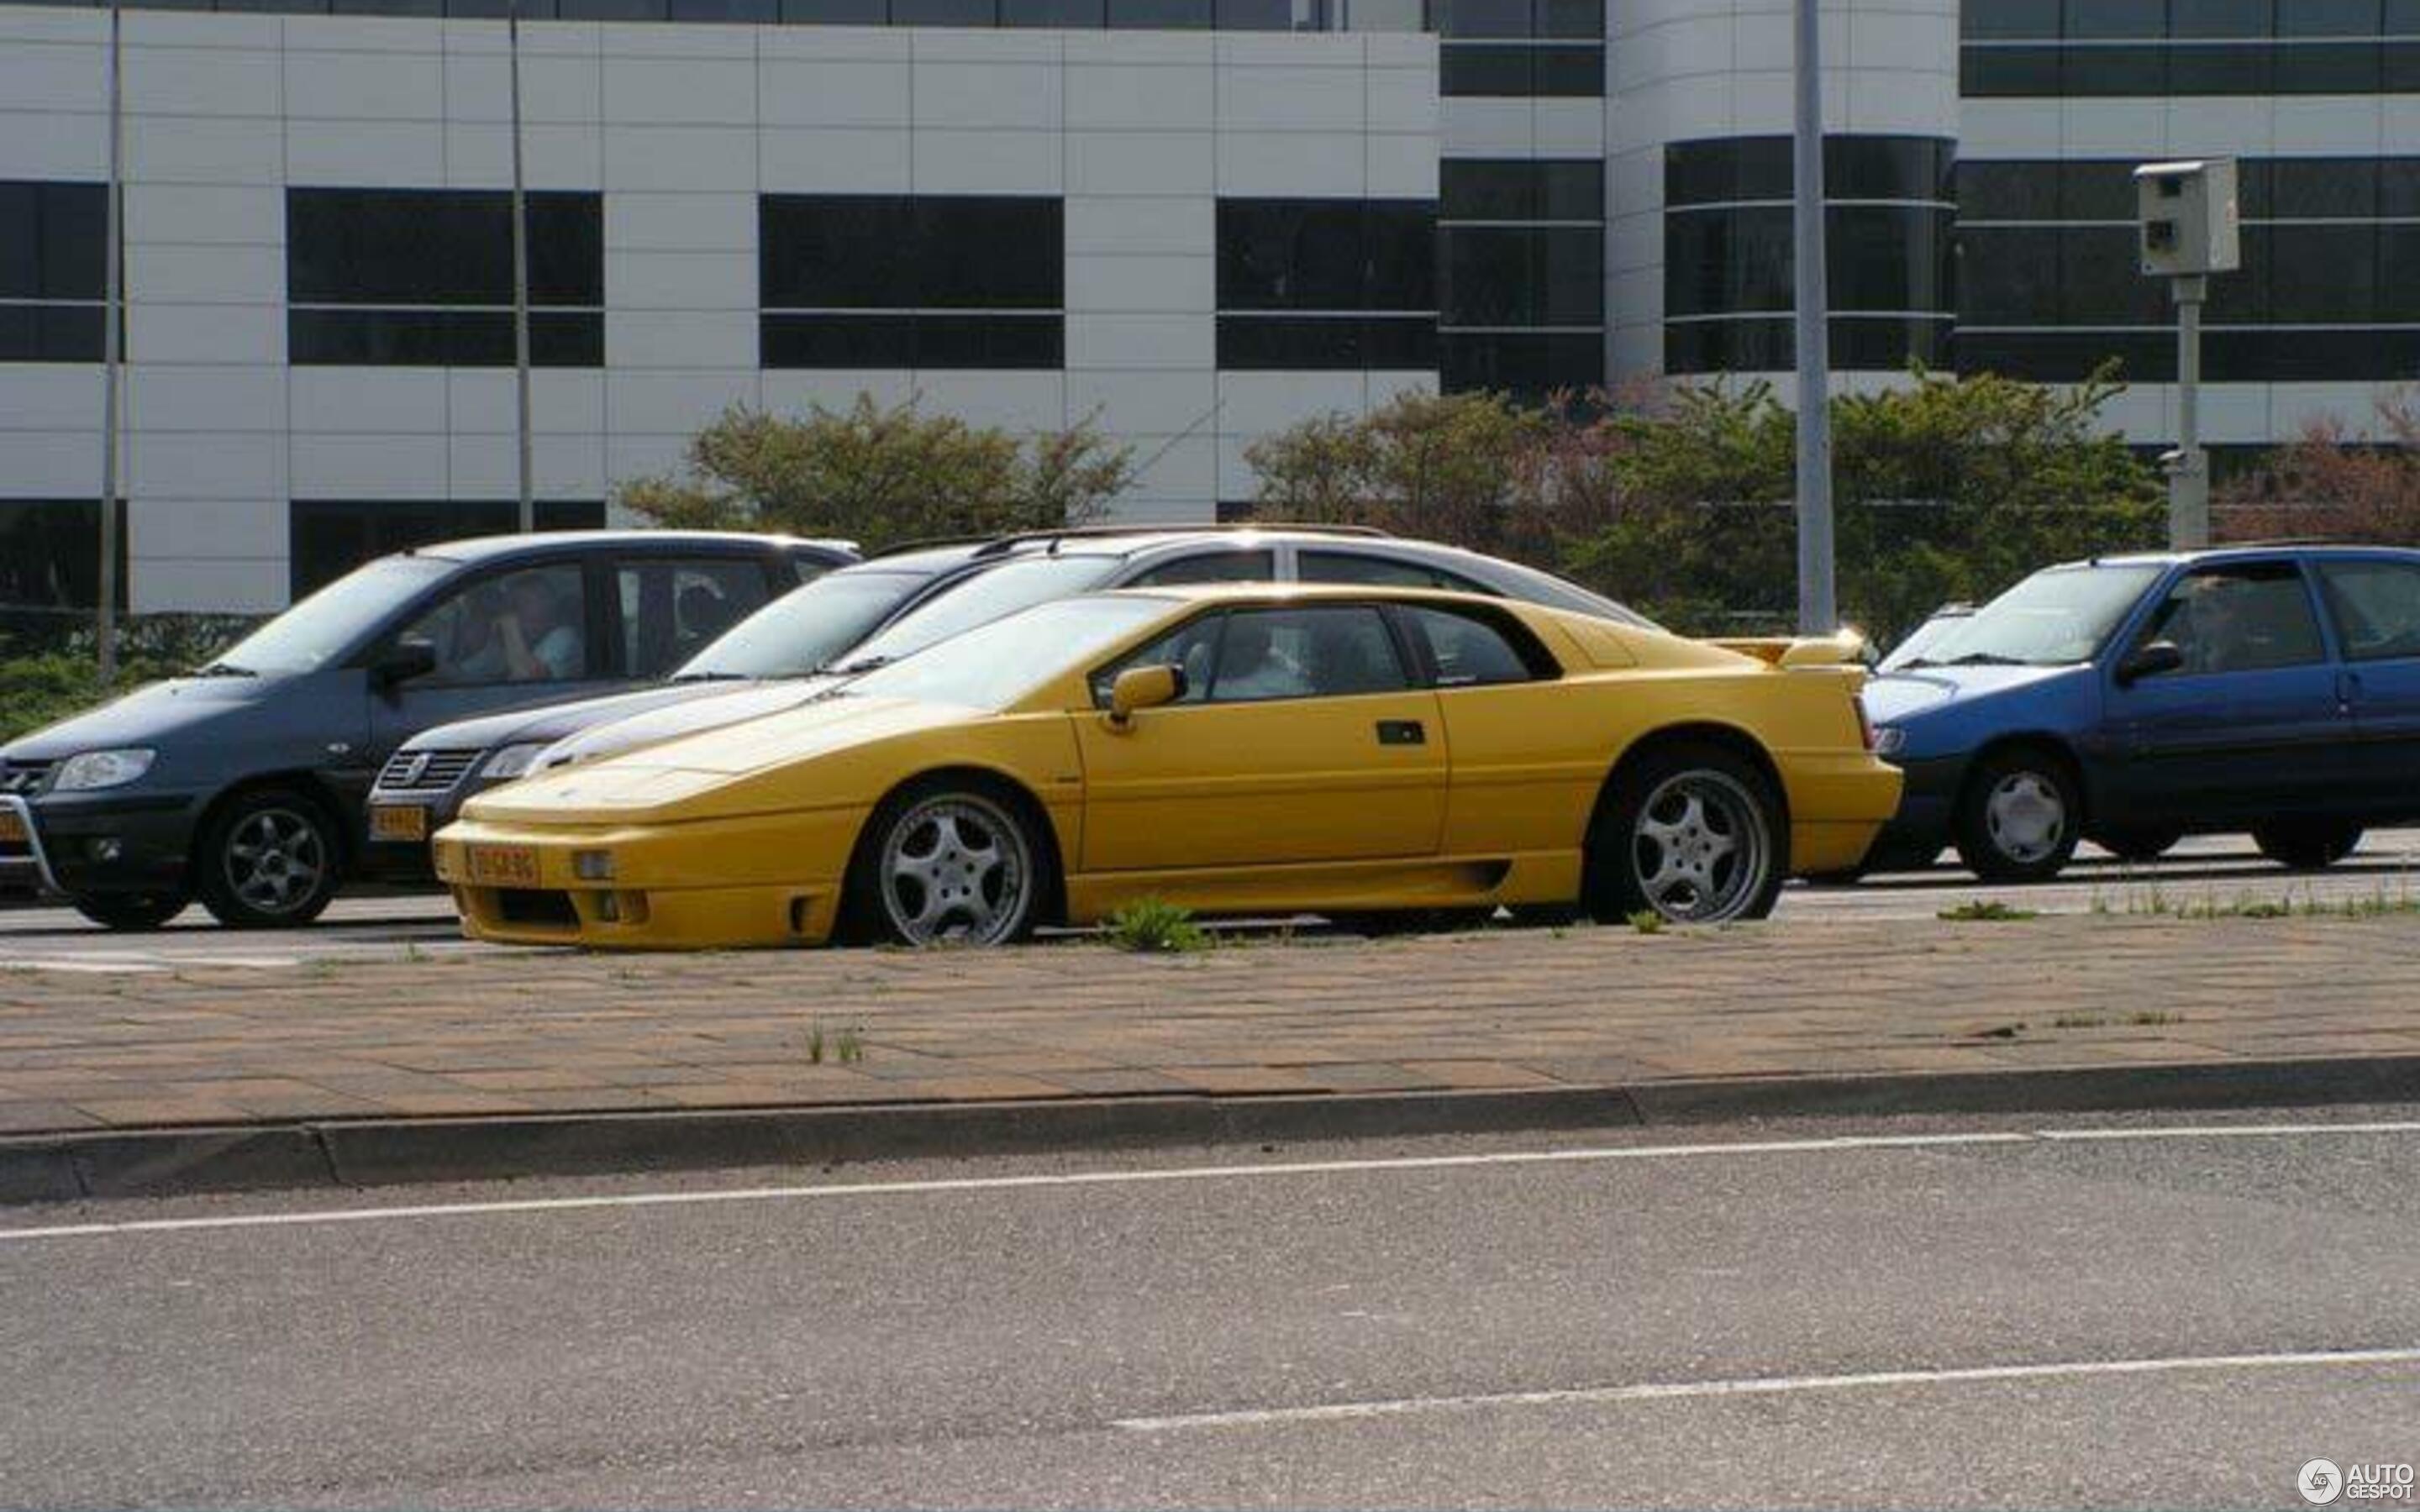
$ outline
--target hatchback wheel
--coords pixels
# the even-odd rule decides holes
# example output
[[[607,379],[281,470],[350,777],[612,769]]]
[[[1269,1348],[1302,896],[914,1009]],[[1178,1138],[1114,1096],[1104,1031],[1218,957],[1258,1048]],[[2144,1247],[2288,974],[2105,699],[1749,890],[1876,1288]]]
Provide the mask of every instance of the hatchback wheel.
[[[2323,870],[2346,858],[2357,848],[2364,832],[2360,825],[2339,821],[2292,821],[2256,827],[2251,834],[2260,854],[2282,866],[2296,870]]]
[[[194,866],[202,903],[222,924],[236,928],[275,928],[307,923],[323,912],[342,882],[341,855],[334,820],[318,802],[300,792],[279,788],[240,795],[219,814],[204,836]]]
[[[2081,803],[2076,785],[2064,762],[2045,751],[2014,749],[1982,762],[1971,778],[1955,818],[1957,848],[1962,861],[1982,879],[1996,882],[2043,881],[2056,875],[2071,859],[2080,838]]]
[[[1036,922],[1044,878],[1039,840],[1011,805],[980,789],[953,785],[923,790],[892,805],[876,822],[875,844],[852,891],[870,896],[876,923],[890,937],[913,947],[947,944],[993,945],[1019,938]]]
[[[73,908],[88,919],[114,931],[137,932],[155,930],[167,923],[183,912],[191,901],[179,892],[156,893],[107,893],[78,896],[70,900]]]
[[[1600,922],[1617,922],[1647,910],[1678,923],[1714,923],[1767,917],[1774,907],[1787,867],[1783,807],[1766,778],[1747,762],[1716,746],[1676,746],[1652,754],[1623,774],[1619,790],[1606,795],[1591,826],[1584,882],[1586,909]]]

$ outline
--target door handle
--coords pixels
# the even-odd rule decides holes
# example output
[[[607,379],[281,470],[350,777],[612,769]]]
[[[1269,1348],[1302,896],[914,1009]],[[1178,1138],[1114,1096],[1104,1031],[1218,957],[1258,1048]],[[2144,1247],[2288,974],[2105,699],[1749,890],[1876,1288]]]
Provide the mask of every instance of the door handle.
[[[1378,743],[1384,746],[1420,746],[1425,744],[1424,727],[1420,721],[1408,719],[1377,720],[1375,728]]]

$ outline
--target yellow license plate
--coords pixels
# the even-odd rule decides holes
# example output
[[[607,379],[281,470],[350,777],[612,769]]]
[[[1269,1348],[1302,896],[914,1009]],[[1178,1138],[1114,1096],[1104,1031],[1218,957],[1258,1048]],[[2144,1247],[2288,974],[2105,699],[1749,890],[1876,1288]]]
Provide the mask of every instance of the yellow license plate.
[[[516,846],[472,845],[467,851],[467,866],[471,882],[479,885],[516,887],[535,887],[539,879],[538,855],[535,847]]]
[[[392,841],[417,841],[425,840],[427,834],[428,810],[423,806],[382,806],[372,807],[369,826],[374,840]]]
[[[29,833],[23,819],[13,810],[0,810],[0,843],[26,843],[29,840]]]

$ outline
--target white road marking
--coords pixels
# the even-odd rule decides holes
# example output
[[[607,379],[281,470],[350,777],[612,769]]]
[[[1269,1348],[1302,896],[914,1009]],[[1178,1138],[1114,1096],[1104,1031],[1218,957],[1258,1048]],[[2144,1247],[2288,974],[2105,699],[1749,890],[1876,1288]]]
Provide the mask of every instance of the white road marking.
[[[2155,1358],[1668,1382],[1496,1394],[1388,1399],[1310,1406],[1119,1419],[1111,1426],[1124,1430],[1148,1432],[1316,1424],[1419,1413],[1505,1408],[1545,1407],[1987,1382],[2296,1367],[2333,1367],[2420,1364],[2420,1347],[2345,1350]]]
[[[711,1205],[822,1198],[913,1196],[1406,1171],[1421,1171],[1752,1155],[1821,1154],[1872,1150],[2037,1144],[2081,1132],[2009,1131],[1894,1135],[1846,1135],[1791,1140],[1744,1141],[1282,1163],[916,1180],[852,1182],[683,1192],[639,1193],[57,1225],[0,1229],[0,1243],[120,1235],[276,1227],[416,1219]],[[2395,1122],[2098,1130],[2099,1138],[2159,1137],[2420,1133],[2420,1119]]]

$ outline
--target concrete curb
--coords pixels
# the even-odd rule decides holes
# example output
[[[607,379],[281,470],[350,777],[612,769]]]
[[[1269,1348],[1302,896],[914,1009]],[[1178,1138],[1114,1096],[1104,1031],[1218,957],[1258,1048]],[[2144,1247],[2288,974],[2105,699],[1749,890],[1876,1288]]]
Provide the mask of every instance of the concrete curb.
[[[2182,1110],[2402,1101],[2420,1097],[2420,1055],[1998,1072],[1723,1078],[1549,1089],[1270,1096],[1162,1095],[995,1103],[877,1104],[686,1112],[358,1120],[22,1136],[0,1139],[0,1203],[164,1196],[211,1192],[592,1175],[1090,1149],[1206,1146],[1441,1134],[1515,1133],[1784,1118]]]

